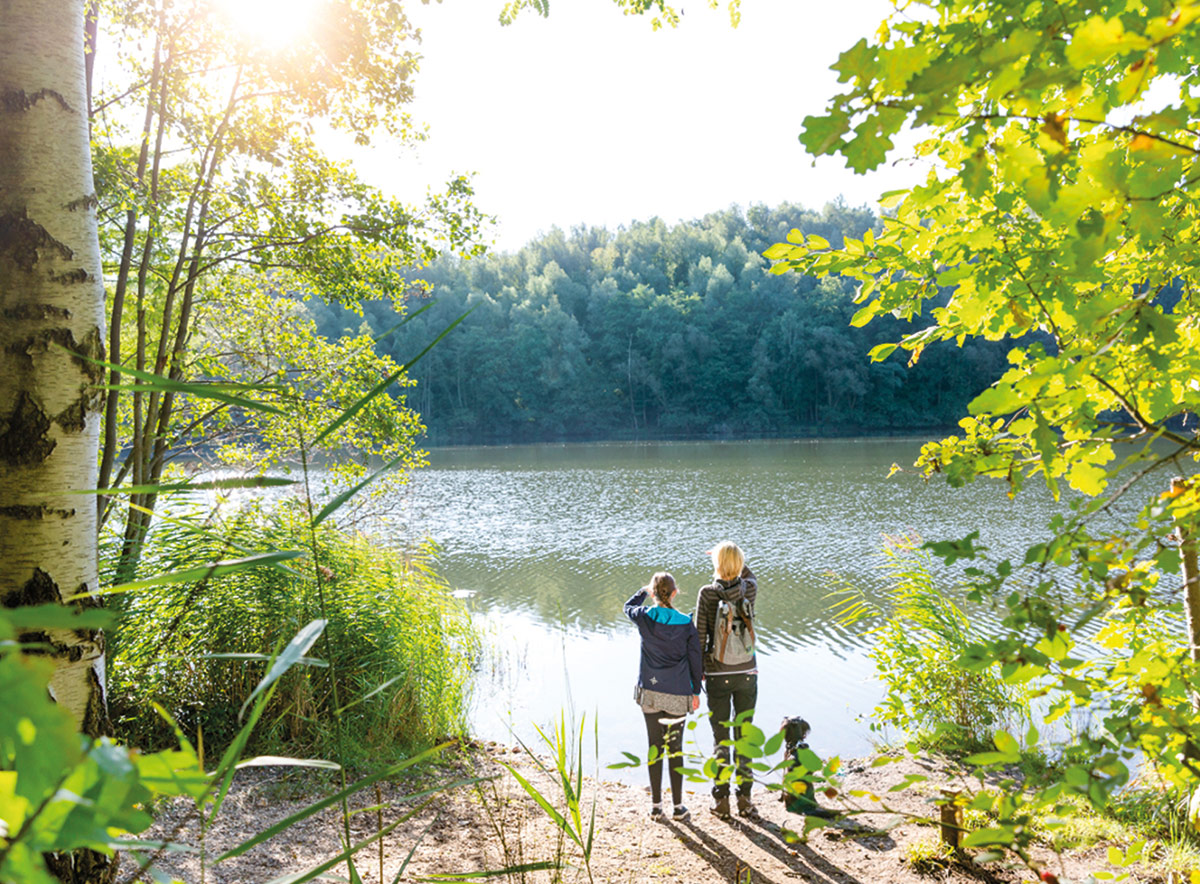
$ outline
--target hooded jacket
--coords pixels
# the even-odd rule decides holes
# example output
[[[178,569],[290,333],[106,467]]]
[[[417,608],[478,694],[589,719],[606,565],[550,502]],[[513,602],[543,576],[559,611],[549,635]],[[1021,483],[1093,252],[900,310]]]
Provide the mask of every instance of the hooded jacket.
[[[701,690],[702,663],[697,630],[690,617],[671,608],[659,606],[647,607],[643,605],[648,593],[642,588],[629,599],[624,606],[625,614],[637,625],[641,638],[641,649],[638,685],[645,689],[676,695],[698,695]]]
[[[713,648],[717,608],[719,601],[737,599],[744,590],[746,599],[753,604],[756,600],[757,588],[756,579],[749,567],[743,567],[741,577],[731,582],[718,579],[700,589],[696,606],[695,619],[699,642],[703,655],[704,675],[724,675],[757,673],[756,654],[747,662],[739,664],[724,664],[713,657]]]

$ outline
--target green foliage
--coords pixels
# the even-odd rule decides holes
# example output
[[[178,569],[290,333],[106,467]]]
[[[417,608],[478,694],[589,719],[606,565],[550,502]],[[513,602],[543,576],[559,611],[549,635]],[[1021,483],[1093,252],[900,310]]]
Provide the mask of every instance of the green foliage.
[[[49,698],[49,683],[54,667],[48,660],[18,652],[18,634],[5,609],[0,609],[0,689],[5,699],[0,715],[0,870],[0,880],[47,884],[56,880],[46,870],[42,853],[86,848],[109,853],[120,846],[124,838],[147,827],[152,821],[143,808],[157,795],[197,795],[206,791],[208,781],[190,747],[148,755],[134,754],[106,739],[94,741],[79,734],[72,716]],[[21,614],[35,614],[41,609],[25,608]],[[51,609],[52,616],[62,609]]]
[[[967,841],[1017,853],[1028,863],[1029,818],[1073,795],[1102,810],[1128,782],[1135,758],[1154,773],[1168,801],[1182,800],[1200,781],[1195,751],[1200,739],[1193,697],[1200,681],[1180,626],[1180,549],[1172,530],[1195,536],[1200,482],[1142,481],[1165,464],[1183,472],[1198,449],[1194,416],[1200,408],[1197,303],[1200,98],[1195,95],[1200,35],[1200,7],[1191,2],[1043,2],[932,0],[906,6],[834,65],[846,87],[821,115],[807,118],[802,141],[813,154],[841,154],[855,170],[875,169],[889,154],[892,138],[906,123],[923,127],[917,154],[932,164],[924,183],[885,198],[894,213],[876,230],[832,247],[795,231],[769,251],[776,272],[831,273],[858,279],[856,323],[889,316],[913,322],[914,329],[873,353],[880,360],[898,345],[916,359],[938,342],[1010,341],[1009,367],[972,403],[959,433],[924,447],[919,464],[958,485],[986,476],[1004,479],[1015,496],[1030,477],[1042,479],[1055,497],[1073,488],[1070,514],[1055,519],[1018,561],[994,560],[970,544],[935,544],[947,561],[966,560],[973,603],[993,606],[1002,632],[969,648],[957,662],[973,672],[999,665],[1003,678],[1047,698],[1049,722],[1080,708],[1091,711],[1092,726],[1077,733],[1075,750],[1052,778],[1028,790],[983,789],[976,800],[996,821]],[[975,760],[985,766],[1008,763],[1012,737]],[[1040,742],[1032,730],[1025,749]]]
[[[270,672],[254,689],[248,716],[213,772],[206,772],[201,758],[160,708],[159,713],[172,729],[178,748],[150,754],[129,750],[105,738],[95,740],[78,733],[74,718],[51,698],[52,661],[31,652],[24,629],[61,627],[64,607],[53,605],[0,611],[0,686],[7,702],[0,714],[0,879],[27,884],[53,884],[57,879],[46,866],[51,854],[85,850],[108,854],[122,849],[144,872],[162,851],[183,848],[166,842],[149,842],[133,837],[153,822],[146,809],[159,798],[180,797],[193,801],[195,821],[202,826],[205,814],[216,815],[252,732],[275,691],[275,681],[304,659],[303,652],[319,637],[325,625],[321,620],[308,623],[289,643],[283,653],[268,660]],[[273,758],[269,763],[328,766],[296,759]]]
[[[182,444],[205,445],[221,464],[259,473],[278,466],[288,470],[305,447],[310,458],[319,453],[330,455],[321,474],[332,489],[367,476],[372,459],[391,463],[386,477],[372,489],[383,494],[406,482],[411,471],[426,462],[415,441],[423,429],[418,415],[406,405],[405,391],[415,384],[389,355],[378,353],[370,336],[359,334],[325,337],[319,334],[299,301],[263,290],[243,281],[214,296],[191,349],[195,369],[209,379],[205,387],[227,384],[242,389],[244,398],[274,409],[273,413],[243,408],[212,414],[208,404],[184,396],[177,406],[177,417],[193,426],[193,433],[180,438]],[[378,389],[387,393],[364,400],[366,392]]]
[[[920,874],[935,874],[946,869],[956,861],[956,856],[953,850],[939,837],[930,835],[913,841],[905,845],[903,861]]]
[[[592,228],[549,232],[515,253],[465,262],[445,257],[422,272],[435,298],[421,315],[391,333],[397,319],[392,303],[382,300],[362,304],[362,314],[312,301],[304,306],[323,336],[374,334],[381,352],[402,363],[470,308],[471,315],[409,372],[418,386],[405,391],[407,404],[419,411],[433,445],[526,440],[705,436],[728,437],[892,431],[950,425],[1004,365],[1002,347],[982,340],[960,353],[952,343],[931,347],[919,363],[906,368],[900,353],[878,365],[865,360],[862,353],[901,332],[902,324],[894,320],[859,329],[849,325],[855,309],[848,280],[772,276],[759,252],[799,223],[835,243],[879,224],[874,214],[838,203],[814,212],[792,205],[726,210],[671,227],[656,219],[613,232]]]
[[[468,617],[429,568],[429,548],[405,555],[323,525],[317,532],[317,549],[326,587],[330,667],[293,669],[282,677],[251,747],[269,754],[315,753],[328,756],[336,745],[335,716],[349,737],[344,761],[409,753],[461,730],[475,640]],[[320,612],[315,579],[290,567],[275,567],[155,586],[132,595],[116,636],[116,654],[110,664],[111,711],[120,732],[134,745],[158,746],[172,737],[150,704],[161,703],[193,738],[202,733],[205,746],[224,748],[238,731],[240,711],[265,671],[263,657]],[[294,549],[308,544],[307,521],[296,504],[286,503],[268,511],[249,506],[199,534],[186,523],[167,521],[155,528],[143,569],[150,573],[197,568],[221,558],[232,547]],[[343,706],[335,708],[333,677]]]
[[[1010,367],[993,387],[973,401],[965,433],[926,447],[921,463],[960,482],[981,475],[1009,477],[1017,488],[1023,475],[1041,474],[1056,494],[1061,481],[1089,495],[1106,489],[1116,458],[1113,443],[1162,435],[1187,446],[1191,436],[1173,431],[1172,418],[1197,410],[1194,384],[1197,256],[1191,246],[1198,181],[1191,164],[1200,151],[1195,133],[1200,99],[1192,98],[1200,10],[1188,3],[1020,3],[992,0],[984,6],[955,2],[925,3],[931,14],[885,22],[872,45],[864,39],[835,65],[851,88],[833,100],[825,116],[806,120],[805,144],[816,154],[839,153],[872,169],[882,161],[888,138],[907,122],[930,127],[916,153],[937,162],[922,185],[892,196],[896,216],[885,219],[883,229],[831,249],[809,241],[777,244],[769,254],[780,262],[774,269],[849,275],[861,281],[857,297],[863,319],[890,314],[908,319],[931,318],[899,341],[915,358],[934,342],[1025,337],[1009,354]],[[946,304],[937,301],[942,286],[955,287]]]
[[[861,592],[850,588],[835,593],[835,608],[842,622],[875,620],[867,634],[871,642],[868,653],[887,692],[872,714],[871,730],[880,731],[891,725],[910,736],[921,748],[969,752],[991,743],[996,728],[1011,728],[1030,718],[1028,692],[1022,686],[1005,683],[996,668],[966,669],[957,661],[972,646],[988,636],[941,588],[931,572],[932,559],[913,538],[888,538],[884,551],[889,582],[885,590],[885,609],[870,604]]]
[[[369,341],[323,342],[295,319],[295,300],[312,297],[352,306],[364,298],[388,298],[400,308],[412,290],[398,268],[417,269],[444,252],[470,256],[483,251],[476,239],[484,216],[473,206],[470,180],[456,175],[421,205],[407,205],[359,179],[351,162],[331,159],[323,149],[332,134],[364,146],[380,135],[410,145],[424,137],[403,109],[412,98],[418,36],[399,0],[336,0],[293,11],[291,40],[276,42],[245,33],[220,4],[160,5],[104,1],[93,9],[105,62],[97,94],[89,96],[100,240],[108,286],[109,371],[98,484],[102,489],[160,484],[165,464],[181,450],[210,450],[216,441],[225,457],[271,462],[305,444],[301,433],[326,410],[339,409],[398,368],[373,353]],[[400,396],[388,396],[324,442],[365,459],[376,453],[409,468],[421,461],[412,441],[422,428]],[[175,383],[200,380],[276,387],[275,414],[227,407],[144,380],[148,373]],[[102,522],[124,507],[125,546],[119,581],[135,569],[158,497],[148,493],[102,499]]]

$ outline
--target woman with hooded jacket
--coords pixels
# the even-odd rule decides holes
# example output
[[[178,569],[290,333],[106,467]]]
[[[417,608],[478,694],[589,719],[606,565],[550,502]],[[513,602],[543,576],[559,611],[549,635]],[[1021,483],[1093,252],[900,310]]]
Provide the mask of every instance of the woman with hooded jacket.
[[[673,760],[682,758],[682,724],[688,713],[698,709],[702,672],[702,664],[698,634],[691,618],[672,607],[679,590],[672,576],[664,571],[654,575],[650,584],[633,595],[624,606],[625,613],[638,627],[641,638],[639,677],[634,697],[644,713],[651,756],[648,764],[652,797],[651,818],[659,822],[664,819],[661,801],[663,756]],[[668,761],[673,806],[672,819],[682,821],[689,817],[688,808],[682,804],[682,777],[680,761]],[[650,595],[656,604],[652,608],[643,604]]]

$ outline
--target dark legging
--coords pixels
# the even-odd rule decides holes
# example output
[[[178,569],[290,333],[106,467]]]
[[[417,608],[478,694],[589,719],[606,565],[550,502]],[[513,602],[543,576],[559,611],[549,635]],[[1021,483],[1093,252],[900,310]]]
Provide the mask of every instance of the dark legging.
[[[669,767],[670,786],[674,805],[682,804],[682,735],[681,716],[673,716],[667,713],[657,712],[644,712],[647,730],[649,746],[658,748],[655,760],[648,765],[653,804],[661,804],[662,772],[662,759],[665,751],[670,758]],[[663,719],[675,722],[669,725],[663,723]]]

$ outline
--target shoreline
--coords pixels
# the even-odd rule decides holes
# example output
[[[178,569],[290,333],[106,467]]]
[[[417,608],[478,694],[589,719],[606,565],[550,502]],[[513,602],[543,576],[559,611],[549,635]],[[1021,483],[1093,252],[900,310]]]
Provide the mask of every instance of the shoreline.
[[[683,823],[650,821],[648,788],[583,777],[583,823],[586,828],[589,808],[595,805],[595,837],[590,863],[583,863],[579,847],[559,831],[503,765],[511,765],[559,808],[563,794],[533,759],[518,748],[494,744],[472,744],[467,750],[410,778],[359,793],[352,798],[351,839],[364,841],[397,822],[390,834],[366,847],[355,862],[364,882],[408,883],[436,874],[462,874],[558,860],[569,864],[557,880],[551,871],[526,870],[488,879],[525,884],[589,881],[611,884],[658,882],[665,884],[786,884],[798,880],[822,884],[915,884],[935,880],[952,884],[1015,884],[1037,880],[1029,869],[974,865],[966,853],[956,859],[915,862],[937,838],[937,828],[916,819],[937,817],[930,798],[945,784],[958,783],[948,766],[936,760],[912,760],[875,767],[870,757],[847,762],[844,791],[864,793],[852,800],[875,809],[794,840],[790,833],[802,833],[804,817],[788,814],[774,792],[754,790],[759,818],[722,821],[709,814],[703,785],[684,783],[691,819]],[[206,855],[213,857],[316,800],[311,785],[285,771],[263,769],[238,774],[225,808],[205,834]],[[232,860],[205,868],[204,878],[213,884],[232,884],[301,872],[340,854],[341,815],[331,807]],[[1104,844],[1058,856],[1040,849],[1034,858],[1059,879],[1082,881],[1091,872],[1107,869]],[[479,782],[442,794],[412,819],[398,822],[413,803],[408,798],[441,782],[478,778]],[[190,882],[201,879],[197,854],[169,854],[160,869]],[[188,809],[178,799],[162,808],[148,837],[163,837]],[[886,790],[909,774],[929,778],[916,788],[891,794]],[[344,865],[329,872],[342,876]]]

